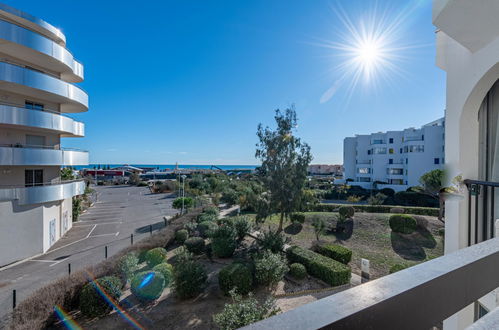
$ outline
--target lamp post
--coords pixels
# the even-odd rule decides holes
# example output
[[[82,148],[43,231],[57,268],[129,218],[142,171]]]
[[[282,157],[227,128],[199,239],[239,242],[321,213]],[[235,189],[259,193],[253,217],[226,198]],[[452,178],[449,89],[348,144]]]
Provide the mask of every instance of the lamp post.
[[[183,214],[184,208],[185,192],[185,181],[186,175],[183,175],[181,176],[182,180],[182,210],[181,214]]]

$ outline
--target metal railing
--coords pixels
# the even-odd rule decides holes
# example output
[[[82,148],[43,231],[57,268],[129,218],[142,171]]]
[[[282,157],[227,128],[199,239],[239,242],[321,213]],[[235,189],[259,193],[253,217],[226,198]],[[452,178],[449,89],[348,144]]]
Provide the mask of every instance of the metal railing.
[[[68,147],[70,148],[65,147],[61,147],[60,145],[49,146],[45,145],[35,145],[16,143],[12,143],[14,144],[0,144],[0,147],[15,148],[37,149],[57,150],[66,151],[68,151],[88,152],[89,151],[75,148]]]
[[[454,252],[395,273],[341,292],[245,327],[244,329],[406,329],[429,329],[456,313],[498,287],[499,281],[499,237]]]
[[[26,110],[50,113],[53,114],[58,115],[72,119],[76,121],[75,118],[65,113],[63,113],[54,109],[52,109],[44,107],[43,109],[39,109],[22,107],[21,105],[2,101],[1,103],[0,101],[0,106],[7,106],[18,109],[22,110]]]
[[[494,226],[496,213],[495,210],[495,203],[496,195],[495,191],[499,186],[499,182],[484,181],[466,179],[463,183],[467,186],[468,192],[468,246],[490,239],[495,237],[495,231]]]
[[[18,185],[4,185],[0,184],[0,189],[7,189],[22,188],[31,187],[46,186],[50,186],[64,184],[84,181],[84,179],[63,180],[59,179],[61,178],[57,178],[52,181],[46,182],[33,183]]]

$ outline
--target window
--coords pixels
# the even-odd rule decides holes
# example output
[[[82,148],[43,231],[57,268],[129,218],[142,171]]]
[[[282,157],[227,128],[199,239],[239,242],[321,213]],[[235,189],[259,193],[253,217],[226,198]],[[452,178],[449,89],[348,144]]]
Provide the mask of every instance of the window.
[[[380,139],[373,139],[372,142],[372,144],[384,144],[385,142],[384,140]]]
[[[405,145],[404,149],[404,153],[408,153],[408,149],[409,150],[407,145],[406,147]]]
[[[434,158],[434,164],[439,164],[440,163],[440,159],[438,158]]]
[[[383,148],[378,147],[371,149],[373,150],[372,153],[375,154],[386,154],[386,150],[387,152],[386,148]]]
[[[25,186],[29,187],[32,186],[38,186],[43,185],[43,170],[25,170]]]
[[[393,164],[393,159],[389,159],[389,164]]]
[[[394,149],[392,148],[389,149],[389,154],[393,154],[394,153]]]
[[[421,139],[422,139],[423,142],[424,140],[424,136],[423,134]]]
[[[403,153],[403,148],[400,148],[400,153]]]
[[[412,152],[417,153],[425,152],[424,151],[424,145],[412,145],[408,147],[408,151],[412,153]],[[407,147],[408,146],[404,147],[407,148]]]
[[[484,316],[489,312],[481,303],[477,302],[475,304],[475,320],[473,321],[476,321]]]
[[[390,179],[388,180],[389,184],[398,185],[403,185],[403,180],[401,179]]]
[[[408,164],[408,158],[406,158],[405,161],[406,164]]]
[[[41,146],[45,146],[45,138],[44,136],[34,135],[26,135],[26,144],[28,147],[31,146],[39,147]]]
[[[387,170],[387,174],[390,175],[403,175],[403,169],[399,168],[388,168]]]
[[[357,173],[362,174],[369,174],[371,172],[370,169],[371,168],[358,168],[357,171]]]
[[[389,143],[392,144],[394,140],[393,138],[389,138]]]
[[[40,110],[44,110],[44,105],[42,104],[29,101],[25,101],[25,108],[28,109]]]
[[[370,148],[367,152],[368,155],[371,155],[371,151]]]
[[[359,177],[358,180],[358,182],[371,182],[371,178],[367,177]]]

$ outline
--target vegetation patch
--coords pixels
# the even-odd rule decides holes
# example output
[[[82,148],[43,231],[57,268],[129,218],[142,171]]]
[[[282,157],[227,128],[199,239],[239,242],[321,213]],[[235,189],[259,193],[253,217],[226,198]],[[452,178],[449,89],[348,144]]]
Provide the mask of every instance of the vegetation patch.
[[[414,217],[407,215],[403,214],[399,214],[397,215],[392,215],[389,220],[390,228],[395,232],[405,234],[409,234],[415,231],[417,227],[417,223]]]
[[[81,291],[80,298],[80,309],[83,315],[90,317],[96,317],[106,315],[112,310],[112,306],[103,296],[106,294],[116,301],[121,297],[121,281],[118,277],[106,276],[90,282],[85,285]]]
[[[245,295],[251,291],[253,283],[253,276],[250,269],[245,265],[241,263],[236,262],[222,268],[218,275],[219,285],[224,294],[229,295],[230,290],[235,290],[236,293]]]
[[[139,273],[134,276],[131,282],[131,288],[132,294],[142,301],[150,301],[155,300],[160,297],[165,287],[165,279],[160,271],[145,271]]]
[[[320,254],[328,257],[340,262],[344,264],[348,264],[351,260],[352,256],[352,251],[344,246],[332,244],[317,244],[313,247],[315,251]]]

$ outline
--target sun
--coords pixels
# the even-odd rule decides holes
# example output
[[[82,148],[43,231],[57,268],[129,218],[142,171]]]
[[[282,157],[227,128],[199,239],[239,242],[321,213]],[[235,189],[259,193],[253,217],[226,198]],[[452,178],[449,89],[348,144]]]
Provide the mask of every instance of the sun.
[[[362,73],[367,82],[371,78],[372,74],[377,70],[379,70],[384,61],[384,54],[386,50],[384,52],[382,44],[376,40],[361,40],[358,44],[354,46],[353,52],[354,54],[353,61],[357,63],[358,68]]]

